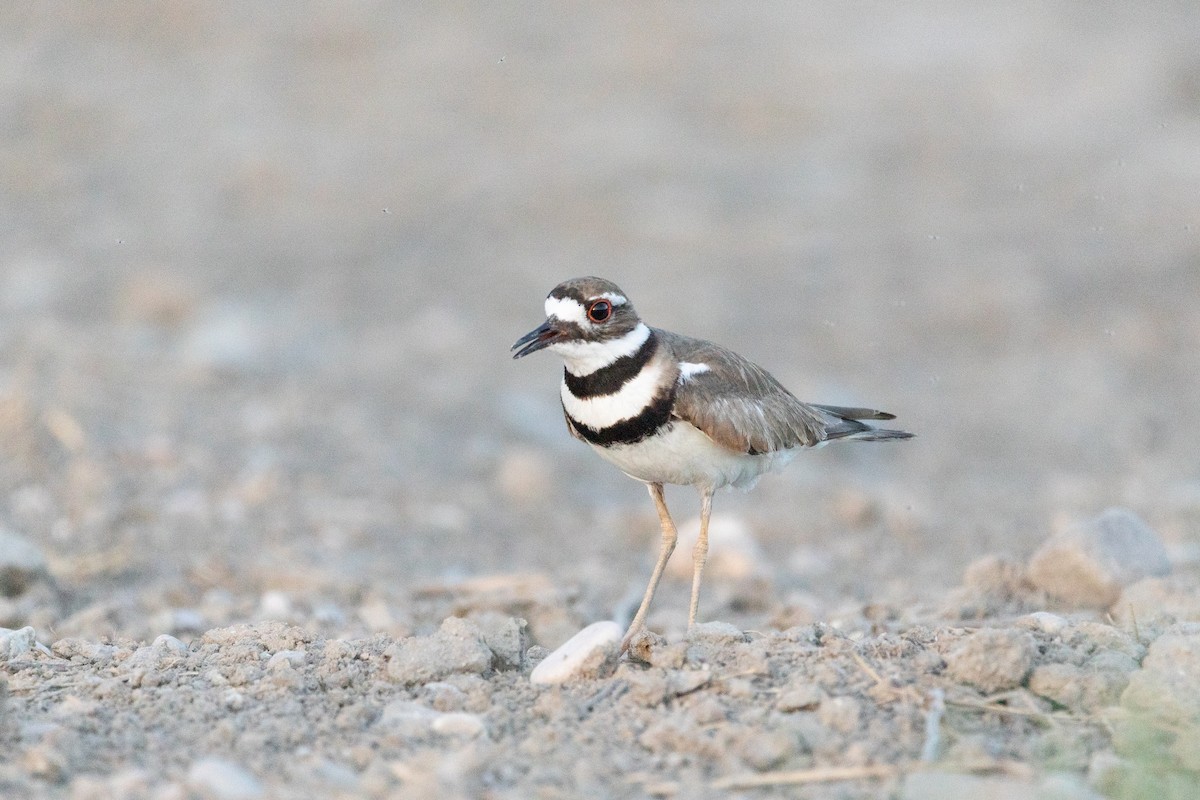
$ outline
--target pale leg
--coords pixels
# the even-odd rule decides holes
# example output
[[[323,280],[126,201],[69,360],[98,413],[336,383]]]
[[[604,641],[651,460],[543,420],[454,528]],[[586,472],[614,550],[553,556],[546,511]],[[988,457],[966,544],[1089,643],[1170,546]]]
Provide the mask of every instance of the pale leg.
[[[666,505],[663,496],[663,486],[659,483],[649,483],[648,487],[650,494],[656,505],[660,521],[661,541],[659,555],[641,604],[622,641],[621,652],[627,650],[633,637],[643,626],[646,615],[667,562],[675,547],[677,539],[677,532]]]
[[[703,488],[701,492],[702,504],[699,535],[693,551],[693,563],[694,567],[692,588],[688,622],[689,630],[693,627],[697,616],[701,579],[707,556],[708,548],[708,531],[713,492],[712,488]]]

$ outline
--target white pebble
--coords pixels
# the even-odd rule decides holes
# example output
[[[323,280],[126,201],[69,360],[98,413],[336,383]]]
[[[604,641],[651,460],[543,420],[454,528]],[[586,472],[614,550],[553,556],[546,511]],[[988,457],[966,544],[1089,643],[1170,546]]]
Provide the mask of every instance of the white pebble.
[[[264,795],[264,789],[260,781],[242,766],[226,759],[210,757],[197,760],[188,771],[187,780],[192,789],[204,796],[219,800],[254,800]]]
[[[164,655],[178,656],[181,657],[186,655],[188,651],[188,646],[179,639],[168,634],[161,634],[154,639],[151,646],[156,651]]]
[[[0,660],[8,660],[20,657],[31,650],[36,640],[36,636],[34,628],[28,626],[18,629],[10,629],[0,628]]]
[[[474,738],[482,734],[486,728],[483,721],[478,715],[462,712],[443,713],[432,720],[431,728],[436,733],[448,736],[460,736],[468,738]]]
[[[281,591],[271,590],[263,593],[260,599],[258,612],[262,618],[273,620],[285,620],[292,614],[292,604],[287,595]]]
[[[1037,611],[1017,620],[1018,625],[1043,632],[1050,635],[1056,635],[1062,632],[1069,625],[1068,620],[1059,615],[1044,611]]]
[[[609,658],[616,655],[623,633],[621,627],[613,621],[600,621],[587,626],[550,654],[532,671],[530,679],[533,684],[556,685],[597,674]]]
[[[267,662],[266,666],[267,670],[281,668],[293,668],[298,669],[304,666],[306,655],[304,651],[300,650],[282,650],[271,655]]]

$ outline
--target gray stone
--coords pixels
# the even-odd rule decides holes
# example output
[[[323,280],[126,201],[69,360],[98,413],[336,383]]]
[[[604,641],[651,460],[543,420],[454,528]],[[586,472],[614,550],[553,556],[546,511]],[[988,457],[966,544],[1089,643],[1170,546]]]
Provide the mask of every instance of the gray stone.
[[[1098,517],[1052,537],[1035,552],[1028,565],[1028,577],[1033,584],[1050,596],[1072,607],[1085,608],[1107,608],[1117,601],[1123,587],[1146,577],[1167,575],[1171,564],[1162,541],[1140,518],[1127,509],[1111,508]]]
[[[1150,716],[1161,724],[1182,729],[1200,725],[1200,647],[1200,626],[1179,626],[1162,635],[1151,644],[1140,669],[1132,674],[1128,685],[1121,697],[1122,706],[1132,712]]]
[[[480,674],[491,668],[494,656],[492,651],[485,643],[478,627],[460,618],[452,617],[445,620],[438,632],[431,636],[407,638],[390,646],[384,653],[388,660],[388,675],[394,680],[407,685],[426,683],[460,673]]]
[[[1200,621],[1200,587],[1192,576],[1171,576],[1146,578],[1126,587],[1112,607],[1112,617],[1127,628],[1156,628],[1178,622]]]
[[[480,627],[484,642],[495,655],[495,666],[499,669],[518,669],[522,667],[529,644],[526,620],[492,612],[487,612],[475,616],[470,620]]]
[[[945,656],[949,675],[956,680],[973,685],[985,692],[994,692],[1019,686],[1032,668],[1037,650],[1037,645],[1032,635],[1025,631],[1009,629],[983,629],[970,634]]]

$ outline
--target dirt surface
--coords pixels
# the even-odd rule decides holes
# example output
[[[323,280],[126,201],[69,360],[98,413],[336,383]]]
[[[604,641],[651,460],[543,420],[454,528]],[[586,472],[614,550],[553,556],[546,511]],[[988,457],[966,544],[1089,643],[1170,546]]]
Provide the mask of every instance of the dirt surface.
[[[496,797],[1193,797],[1200,775],[1200,426],[1200,11],[1186,3],[1054,7],[949,3],[475,7],[441,3],[230,6],[184,3],[11,4],[0,12],[0,796],[89,798]],[[658,522],[647,494],[567,435],[557,403],[558,361],[548,354],[512,363],[507,347],[541,320],[541,298],[560,280],[588,273],[616,280],[650,323],[727,344],[767,367],[804,400],[885,408],[919,438],[897,444],[832,446],[803,456],[748,494],[720,493],[700,628],[687,635],[688,548],[680,547],[642,638],[623,661],[601,647],[565,685],[533,684],[533,667],[590,622],[629,619],[653,562]],[[699,513],[695,492],[677,488],[667,498],[681,522]]]

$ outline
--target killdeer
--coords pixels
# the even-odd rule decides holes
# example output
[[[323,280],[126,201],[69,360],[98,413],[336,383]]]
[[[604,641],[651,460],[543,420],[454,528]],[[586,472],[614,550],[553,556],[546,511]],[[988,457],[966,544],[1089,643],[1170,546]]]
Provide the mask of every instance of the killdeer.
[[[545,301],[546,322],[515,341],[513,359],[547,348],[561,356],[566,364],[560,393],[568,430],[627,475],[647,485],[660,519],[661,541],[658,557],[641,603],[622,641],[623,652],[643,624],[666,564],[676,545],[677,532],[663,497],[663,484],[694,485],[701,495],[701,526],[693,552],[693,576],[688,621],[689,630],[696,622],[701,578],[708,550],[708,527],[714,490],[728,486],[749,490],[766,471],[782,468],[801,448],[817,447],[834,440],[880,441],[912,438],[913,433],[872,427],[861,420],[891,420],[895,415],[871,409],[809,404],[799,401],[770,374],[737,353],[710,342],[646,326],[620,287],[600,277],[581,277],[556,285]]]

